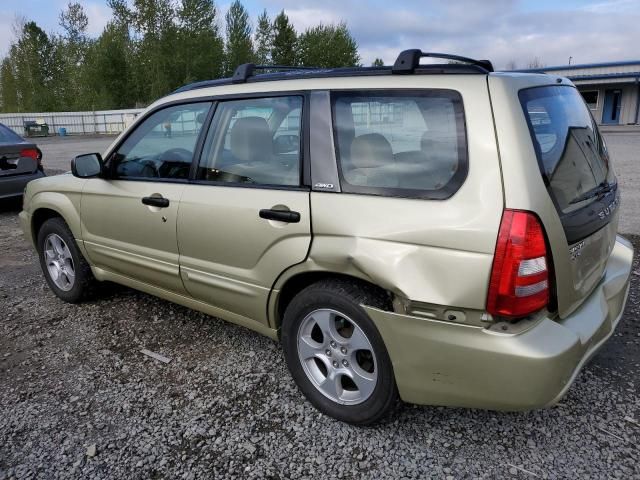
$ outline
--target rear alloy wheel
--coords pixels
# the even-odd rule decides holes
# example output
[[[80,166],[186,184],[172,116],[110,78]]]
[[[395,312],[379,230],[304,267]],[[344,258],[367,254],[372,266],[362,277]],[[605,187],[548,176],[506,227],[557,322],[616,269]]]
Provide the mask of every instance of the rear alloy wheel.
[[[309,401],[322,412],[341,421],[362,425],[374,423],[389,413],[397,403],[398,396],[391,362],[379,332],[361,305],[367,305],[382,309],[390,308],[389,299],[382,293],[364,283],[346,279],[332,279],[318,282],[302,290],[287,306],[283,321],[281,338],[288,367],[294,379]]]
[[[320,309],[309,313],[301,323],[298,334],[298,353],[299,359],[308,378],[322,394],[336,403],[348,405],[355,405],[366,401],[374,391],[377,381],[376,359],[371,343],[360,327],[346,315],[338,311],[327,309]]]

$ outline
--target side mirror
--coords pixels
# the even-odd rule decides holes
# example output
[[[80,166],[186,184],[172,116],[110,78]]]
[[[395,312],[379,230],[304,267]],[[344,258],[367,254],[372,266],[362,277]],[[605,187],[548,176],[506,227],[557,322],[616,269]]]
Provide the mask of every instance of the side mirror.
[[[101,155],[98,153],[93,153],[91,154],[85,154],[77,156],[71,161],[71,170],[73,175],[80,178],[88,178],[97,177],[102,174],[104,165]]]

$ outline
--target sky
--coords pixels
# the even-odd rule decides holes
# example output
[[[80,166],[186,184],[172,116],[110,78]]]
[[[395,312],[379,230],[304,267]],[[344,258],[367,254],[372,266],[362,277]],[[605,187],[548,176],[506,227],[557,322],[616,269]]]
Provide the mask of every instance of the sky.
[[[505,68],[514,60],[518,68],[525,68],[536,56],[546,66],[567,64],[570,56],[572,64],[640,59],[640,0],[341,0],[244,0],[254,24],[259,13],[265,8],[273,18],[283,8],[299,32],[320,22],[329,23],[346,22],[357,42],[363,64],[368,65],[378,56],[390,65],[402,49],[419,48],[424,51],[441,52],[492,60],[497,68]],[[18,15],[35,21],[48,32],[59,32],[58,16],[69,0],[0,0],[0,55],[5,55],[13,38],[12,25]],[[89,18],[89,35],[98,36],[112,14],[105,0],[81,1]],[[230,1],[218,0],[221,23]]]

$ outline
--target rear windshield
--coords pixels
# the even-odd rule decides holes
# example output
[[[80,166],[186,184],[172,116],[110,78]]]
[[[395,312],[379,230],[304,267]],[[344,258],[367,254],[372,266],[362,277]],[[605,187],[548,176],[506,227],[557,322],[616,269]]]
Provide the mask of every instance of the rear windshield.
[[[337,154],[343,192],[440,199],[449,197],[460,187],[467,174],[467,151],[463,108],[460,94],[452,90],[388,91],[358,91],[336,92],[332,93],[332,101]]]
[[[560,213],[565,214],[577,210],[594,201],[595,197],[588,194],[612,180],[610,172],[606,148],[583,99],[575,88],[567,86],[546,86],[523,90],[519,93],[520,99],[532,133],[532,137],[540,165]]]
[[[0,124],[0,144],[10,144],[19,143],[23,142],[23,139],[10,129],[5,126]]]

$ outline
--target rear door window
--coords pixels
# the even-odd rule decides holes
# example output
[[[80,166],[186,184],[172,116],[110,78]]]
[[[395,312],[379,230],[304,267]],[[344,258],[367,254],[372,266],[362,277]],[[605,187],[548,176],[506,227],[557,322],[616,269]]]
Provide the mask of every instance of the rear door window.
[[[523,110],[528,122],[541,171],[564,225],[570,241],[575,241],[585,237],[609,221],[609,214],[602,218],[598,215],[586,215],[586,207],[597,207],[594,203],[604,201],[603,208],[615,207],[617,203],[617,186],[613,172],[610,167],[606,146],[582,97],[575,88],[568,86],[545,86],[522,90],[519,95]]]
[[[337,155],[343,192],[396,196],[440,199],[449,197],[460,187],[467,174],[467,150],[462,100],[459,93],[449,90],[337,92],[332,93],[332,103]]]

